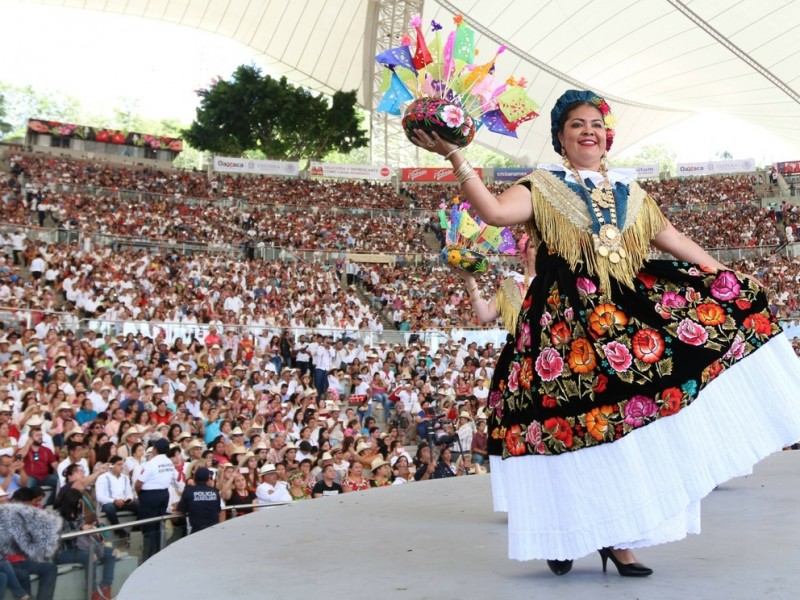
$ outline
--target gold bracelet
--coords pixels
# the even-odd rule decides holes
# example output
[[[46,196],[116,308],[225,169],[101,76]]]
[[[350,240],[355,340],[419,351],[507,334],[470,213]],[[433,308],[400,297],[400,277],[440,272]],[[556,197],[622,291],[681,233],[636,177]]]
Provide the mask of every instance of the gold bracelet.
[[[454,171],[454,175],[459,179],[473,169],[472,165],[465,159],[460,166]]]
[[[446,154],[444,157],[445,160],[449,160],[452,155],[460,150],[460,147],[456,147],[456,148]]]
[[[468,291],[470,295],[474,292],[478,290],[479,289],[477,285],[471,288],[467,288]]]
[[[479,177],[476,174],[473,170],[472,174],[459,181],[459,185],[464,185],[468,180]]]

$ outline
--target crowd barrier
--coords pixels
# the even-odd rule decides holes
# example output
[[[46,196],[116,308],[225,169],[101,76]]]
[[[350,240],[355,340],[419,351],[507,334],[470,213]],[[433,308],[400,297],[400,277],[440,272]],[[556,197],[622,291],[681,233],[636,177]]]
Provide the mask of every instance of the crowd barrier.
[[[266,341],[286,331],[290,332],[296,342],[301,335],[310,336],[321,335],[330,336],[335,340],[353,340],[359,345],[369,344],[373,348],[386,341],[389,345],[399,344],[404,347],[413,342],[427,345],[433,352],[448,341],[471,343],[475,342],[482,347],[491,342],[496,348],[505,343],[508,334],[503,328],[466,328],[432,329],[424,331],[402,331],[392,330],[376,331],[339,328],[285,328],[266,325],[216,325],[219,335],[231,330],[240,336],[246,332],[256,341],[262,338]],[[9,327],[23,326],[28,328],[33,327],[43,314],[58,315],[60,329],[82,336],[89,330],[95,331],[99,336],[142,336],[162,339],[170,346],[178,339],[185,341],[195,338],[202,341],[210,332],[211,325],[202,324],[173,323],[157,321],[118,321],[98,319],[80,319],[71,313],[22,309],[0,305],[0,319]],[[780,319],[782,327],[791,337],[800,337],[800,318]]]

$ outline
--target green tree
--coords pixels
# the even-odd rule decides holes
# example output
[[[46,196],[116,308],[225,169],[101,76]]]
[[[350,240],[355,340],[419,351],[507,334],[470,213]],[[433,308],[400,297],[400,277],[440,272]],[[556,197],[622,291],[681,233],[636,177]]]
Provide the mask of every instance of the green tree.
[[[661,172],[669,172],[674,174],[676,170],[677,153],[670,147],[664,144],[651,145],[643,146],[639,152],[634,155],[615,157],[609,161],[611,165],[616,167],[658,164]]]
[[[722,150],[724,151],[720,151],[716,152],[716,155],[719,159],[724,160],[728,160],[733,159],[733,154],[726,150]]]
[[[5,98],[2,92],[0,92],[0,138],[10,131],[12,130],[13,126],[9,123],[5,121],[6,113]]]
[[[195,148],[215,153],[239,155],[256,151],[271,159],[296,160],[305,158],[317,160],[334,151],[347,154],[354,150],[369,145],[366,131],[361,128],[362,117],[356,107],[355,91],[335,93],[331,99],[292,85],[283,77],[279,81],[264,74],[255,66],[239,66],[229,80],[219,79],[212,87],[198,91],[201,98],[195,120],[184,133],[184,139]]]
[[[79,123],[81,114],[80,103],[76,98],[53,92],[38,90],[29,85],[21,87],[0,83],[0,93],[5,97],[7,121],[11,125],[10,136],[15,137],[25,136],[28,118],[37,118],[72,123]]]

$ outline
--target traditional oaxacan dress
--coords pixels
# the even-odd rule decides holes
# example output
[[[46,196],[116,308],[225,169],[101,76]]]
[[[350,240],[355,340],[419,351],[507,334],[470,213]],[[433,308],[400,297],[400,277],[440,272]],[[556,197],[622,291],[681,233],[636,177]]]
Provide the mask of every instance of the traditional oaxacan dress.
[[[494,480],[502,481],[501,504],[507,504],[510,559],[575,559],[606,546],[637,548],[675,540],[700,531],[700,500],[721,482],[749,472],[757,461],[800,438],[800,362],[769,311],[766,295],[754,281],[730,271],[717,271],[676,260],[646,260],[650,242],[666,224],[655,202],[635,182],[629,169],[610,172],[624,257],[615,264],[595,252],[592,236],[602,223],[590,205],[589,193],[562,167],[548,166],[520,181],[532,190],[533,218],[526,228],[537,244],[536,275],[524,300],[512,343],[506,344],[496,367],[489,397],[489,449]],[[589,190],[602,180],[599,174],[584,170],[580,174]],[[600,211],[607,223],[609,210]]]

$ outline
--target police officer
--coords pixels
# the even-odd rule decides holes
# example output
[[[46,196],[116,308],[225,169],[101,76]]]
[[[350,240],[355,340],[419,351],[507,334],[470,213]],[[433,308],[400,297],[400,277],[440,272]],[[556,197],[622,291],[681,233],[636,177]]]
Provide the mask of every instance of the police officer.
[[[139,496],[139,519],[145,519],[166,515],[169,502],[169,488],[177,479],[177,473],[172,462],[167,455],[169,448],[169,442],[163,438],[152,442],[152,456],[146,463],[135,483],[135,488]],[[143,541],[142,561],[147,560],[160,549],[160,526],[157,522],[142,525]]]
[[[194,533],[212,526],[220,522],[221,500],[218,490],[210,486],[211,471],[205,467],[199,467],[194,474],[195,485],[186,487],[183,492],[176,511],[188,515],[191,526],[191,532]]]

